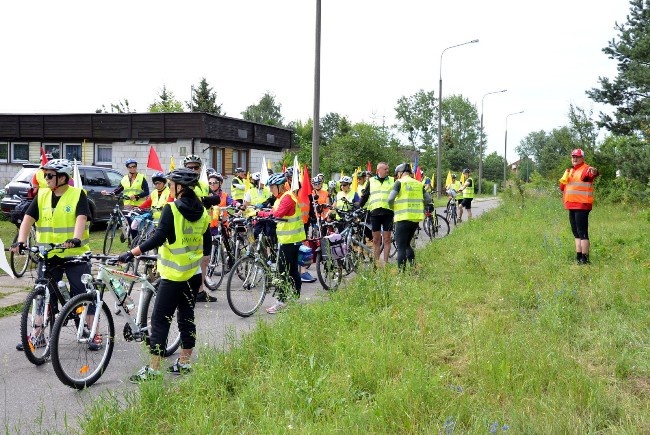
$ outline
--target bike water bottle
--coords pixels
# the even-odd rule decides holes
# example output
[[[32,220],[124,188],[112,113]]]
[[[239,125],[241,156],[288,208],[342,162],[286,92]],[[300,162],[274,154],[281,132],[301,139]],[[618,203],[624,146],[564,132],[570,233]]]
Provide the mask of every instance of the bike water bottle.
[[[124,301],[124,305],[127,312],[128,313],[135,308],[135,304],[131,297],[127,294]]]
[[[114,291],[118,301],[118,303],[123,304],[121,303],[125,300],[126,294],[126,292],[120,281],[115,279],[111,279],[110,281],[114,289]]]
[[[64,301],[66,301],[66,302],[70,299],[70,295],[69,290],[65,282],[61,280],[57,284],[59,291],[63,297]]]

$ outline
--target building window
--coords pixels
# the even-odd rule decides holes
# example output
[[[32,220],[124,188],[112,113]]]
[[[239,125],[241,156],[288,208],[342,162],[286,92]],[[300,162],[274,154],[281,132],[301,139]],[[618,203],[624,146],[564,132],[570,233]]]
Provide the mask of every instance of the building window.
[[[72,161],[77,160],[78,162],[82,162],[82,153],[81,144],[64,144],[64,154],[66,159]]]
[[[242,129],[238,129],[238,137],[242,139],[247,139],[248,134],[247,130]]]
[[[26,143],[11,143],[11,160],[14,162],[28,162],[29,158],[29,145]]]
[[[267,134],[267,142],[270,143],[274,144],[275,142],[275,136],[272,134]]]
[[[225,168],[224,164],[225,156],[225,149],[221,148],[213,148],[214,158],[213,160],[215,164],[214,169],[218,172],[222,174],[225,174]]]
[[[240,167],[244,169],[244,171],[248,171],[248,151],[240,150],[233,150],[233,173],[235,168]]]
[[[0,162],[8,162],[8,145],[10,145],[6,142],[0,142]]]
[[[46,155],[51,155],[51,157],[48,156],[48,159],[57,159],[61,158],[61,144],[59,143],[44,143],[43,146],[44,151]]]
[[[112,164],[112,145],[106,144],[96,144],[96,164]]]

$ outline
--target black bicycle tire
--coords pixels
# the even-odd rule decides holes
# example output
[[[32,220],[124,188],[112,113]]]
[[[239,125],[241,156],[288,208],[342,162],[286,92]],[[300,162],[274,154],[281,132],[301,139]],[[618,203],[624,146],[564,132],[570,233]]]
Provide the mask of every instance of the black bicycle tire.
[[[342,280],[343,272],[341,264],[338,260],[331,259],[324,261],[320,252],[318,252],[316,256],[316,266],[317,276],[320,283],[324,290],[328,291],[332,290],[336,290],[339,286]],[[336,280],[335,286],[330,285],[326,280],[325,274],[322,270],[324,264],[328,264],[338,269],[338,277]]]
[[[223,244],[218,241],[213,241],[208,266],[207,266],[204,280],[204,284],[209,290],[214,291],[218,289],[222,281],[225,274],[225,262]],[[216,273],[219,279],[210,281],[215,275]],[[218,263],[213,266],[214,262]]]
[[[103,251],[102,251],[104,255],[109,255],[116,234],[117,226],[117,222],[111,219],[107,225],[107,228],[105,233],[103,247]]]
[[[423,229],[425,233],[429,238],[431,240],[435,239],[434,238],[433,220],[431,216],[426,216],[423,222]]]
[[[21,315],[20,327],[21,341],[23,348],[23,352],[28,360],[35,365],[42,365],[47,361],[50,355],[51,348],[50,343],[54,321],[53,317],[56,311],[45,299],[45,284],[37,283],[27,297],[26,296]],[[39,357],[35,355],[30,345],[28,334],[31,334],[31,325],[27,325],[32,306],[32,302],[39,294],[43,299],[43,305],[47,306],[50,312],[48,318],[49,318],[48,325],[44,325],[45,329],[47,343],[43,355]],[[56,299],[53,295],[52,299]]]
[[[163,357],[168,357],[172,355],[177,351],[181,344],[180,330],[170,342],[170,335],[168,334],[167,342],[164,353]],[[143,317],[149,318],[149,308],[154,296],[154,292],[147,292],[148,294],[144,296],[143,303],[142,312],[147,314]],[[150,334],[145,330],[145,342],[147,346],[150,346]],[[160,284],[160,278],[152,284],[157,290]],[[141,327],[144,325],[138,325]],[[177,313],[174,314],[177,316]],[[173,319],[172,322],[173,325]]]
[[[60,333],[66,320],[73,315],[73,313],[81,302],[93,303],[96,299],[96,291],[75,296],[68,301],[56,319],[52,333],[52,366],[58,378],[64,385],[77,389],[83,389],[91,386],[101,377],[108,367],[113,352],[115,332],[113,318],[110,309],[106,303],[102,304],[103,319],[101,317],[99,323],[106,322],[108,326],[108,337],[104,337],[106,349],[101,362],[96,369],[92,371],[90,375],[81,379],[77,379],[70,376],[61,365],[59,351],[59,343]],[[94,351],[86,350],[89,353]]]
[[[15,277],[19,278],[23,276],[27,270],[30,262],[30,256],[28,250],[22,254],[18,254],[11,251],[10,254],[10,267]],[[24,257],[24,263],[19,267],[17,266],[16,259]],[[12,243],[16,243],[18,239],[19,234],[17,232]],[[29,249],[30,245],[29,240],[28,240],[26,248]]]
[[[240,317],[248,317],[254,314],[263,304],[266,294],[266,282],[267,280],[265,267],[255,258],[250,256],[244,256],[237,261],[233,266],[230,273],[229,272],[226,288],[226,294],[228,303],[232,311]],[[240,275],[235,271],[244,266],[244,263],[249,263],[253,264],[257,263],[258,270],[262,271],[261,282],[261,288],[260,295],[253,307],[245,310],[238,306],[233,295],[232,284],[232,280],[235,275]]]
[[[440,238],[444,237],[450,233],[450,226],[448,220],[443,216],[439,214],[436,214],[438,221],[438,227],[437,229],[434,225],[434,230],[435,238]]]

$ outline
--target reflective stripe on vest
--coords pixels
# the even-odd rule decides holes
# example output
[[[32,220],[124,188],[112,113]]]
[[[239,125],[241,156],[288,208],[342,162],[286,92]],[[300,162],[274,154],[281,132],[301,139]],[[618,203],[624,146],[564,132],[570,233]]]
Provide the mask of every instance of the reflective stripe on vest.
[[[171,245],[166,241],[159,249],[157,268],[162,278],[167,280],[179,282],[186,281],[194,275],[198,268],[203,254],[203,235],[208,225],[209,218],[205,209],[201,218],[194,222],[188,221],[180,212],[175,203],[169,203],[173,215],[174,223],[174,230],[176,238],[175,242]]]
[[[72,187],[68,187],[58,201],[56,208],[52,209],[52,193],[51,189],[39,189],[37,200],[38,202],[39,218],[36,222],[36,240],[38,245],[60,244],[74,237],[74,229],[76,222],[76,210],[81,194],[81,189]],[[80,255],[89,250],[89,222],[87,222],[81,240],[81,247],[69,248],[63,252],[51,254],[58,257],[64,257]]]
[[[403,176],[400,180],[400,190],[394,202],[394,221],[409,221],[420,222],[424,217],[423,192],[423,187],[422,183],[408,176]]]
[[[366,206],[369,211],[380,208],[390,209],[388,202],[388,197],[394,183],[393,177],[387,177],[382,184],[375,176],[369,180],[369,198]]]
[[[289,244],[303,241],[305,238],[305,233],[301,215],[301,211],[296,196],[290,191],[286,191],[274,204],[273,208],[274,212],[278,207],[285,195],[289,195],[295,202],[295,210],[292,216],[285,217],[287,221],[281,221],[277,223],[276,232],[279,244]]]
[[[153,211],[152,215],[155,220],[159,220],[163,206],[168,202],[169,193],[169,188],[166,186],[161,193],[156,188],[151,194],[151,207]]]
[[[466,184],[468,180],[471,181],[471,185],[466,186],[463,191],[463,198],[471,199],[474,198],[474,190],[473,179],[469,176],[465,181]]]
[[[584,173],[589,169],[588,165],[584,164],[577,170],[571,169],[569,175],[567,184],[564,191],[564,203],[570,202],[586,204],[593,204],[593,195],[594,191],[592,182],[586,182],[582,181]]]
[[[133,183],[129,183],[129,175],[125,175],[121,180],[121,184],[123,188],[123,194],[130,197],[132,195],[139,195],[143,193],[142,185],[144,180],[144,174],[138,173]],[[143,197],[134,201],[129,199],[124,201],[124,205],[138,206],[146,200]]]

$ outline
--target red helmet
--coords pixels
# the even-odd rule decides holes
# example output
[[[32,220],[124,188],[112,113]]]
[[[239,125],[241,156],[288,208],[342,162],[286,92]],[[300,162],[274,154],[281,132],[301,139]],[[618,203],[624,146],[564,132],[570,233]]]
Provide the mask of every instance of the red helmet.
[[[576,149],[572,150],[571,155],[573,157],[583,157],[584,159],[584,154],[583,150],[578,148],[579,149]]]

